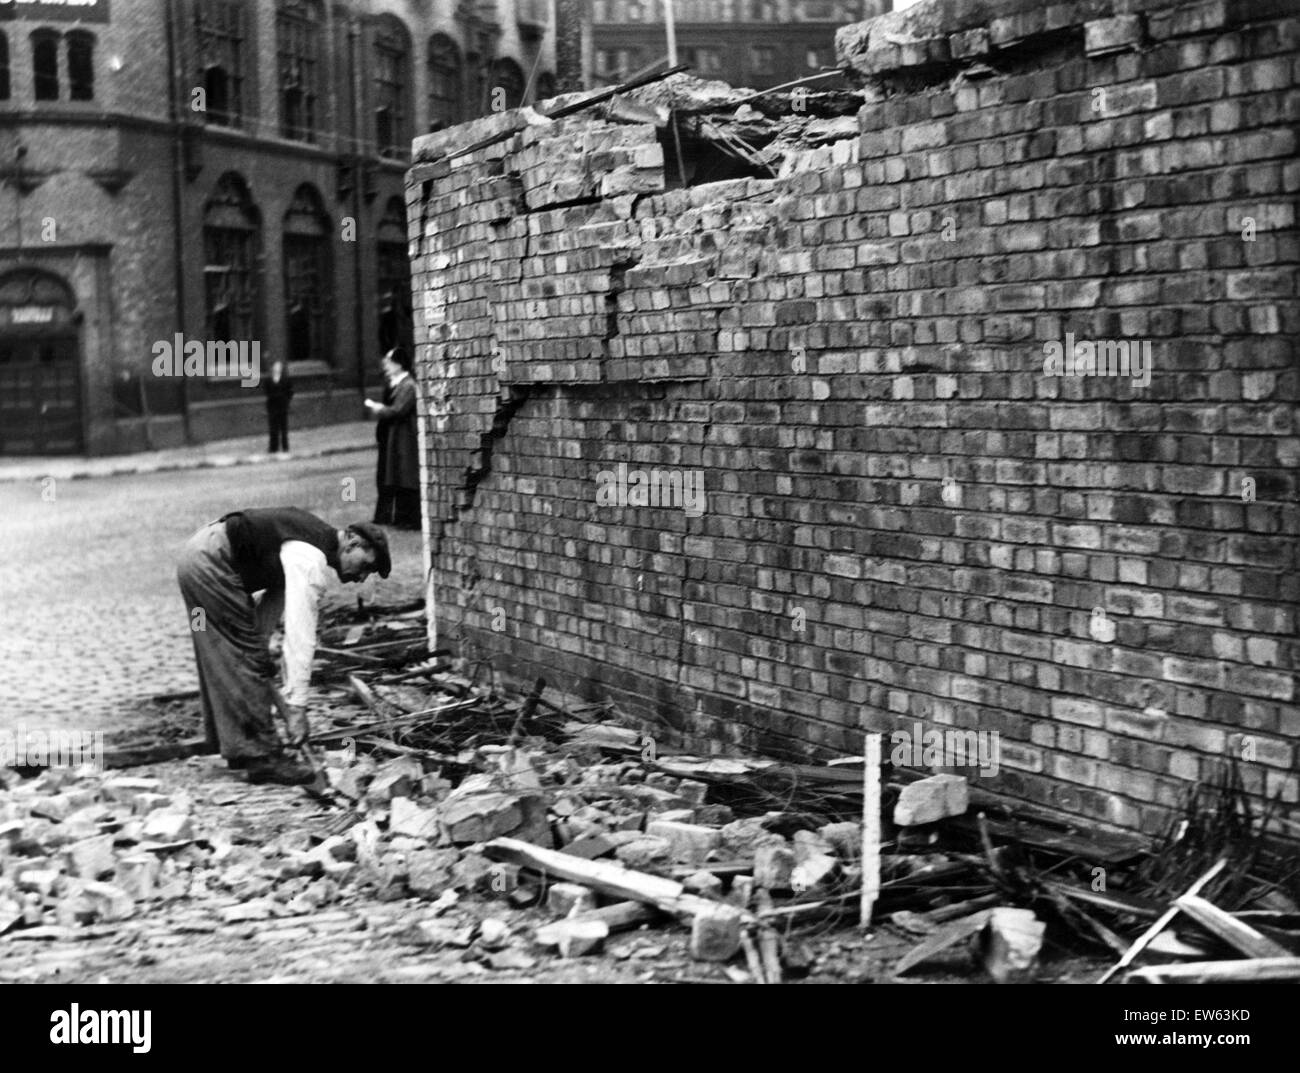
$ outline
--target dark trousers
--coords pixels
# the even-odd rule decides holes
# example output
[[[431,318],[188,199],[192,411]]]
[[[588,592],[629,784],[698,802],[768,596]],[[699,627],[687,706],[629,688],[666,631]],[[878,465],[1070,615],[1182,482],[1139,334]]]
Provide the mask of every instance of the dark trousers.
[[[421,509],[418,489],[407,489],[395,486],[381,485],[373,521],[378,524],[405,529],[419,529],[421,525]]]
[[[208,746],[229,760],[247,761],[277,753],[281,747],[271,717],[270,677],[273,669],[267,650],[267,621],[259,621],[257,606],[244,590],[232,563],[230,547],[223,522],[215,522],[198,531],[186,545],[179,560],[177,576],[190,618],[190,626],[198,669],[200,697]]]
[[[289,448],[288,439],[288,407],[268,406],[267,411],[268,418],[269,440],[268,453],[274,453],[281,451],[288,452]]]

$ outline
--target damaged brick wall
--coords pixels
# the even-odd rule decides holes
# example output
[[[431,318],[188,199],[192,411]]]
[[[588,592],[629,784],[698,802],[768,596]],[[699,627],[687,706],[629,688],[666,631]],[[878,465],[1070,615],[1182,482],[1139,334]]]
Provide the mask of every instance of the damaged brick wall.
[[[739,123],[736,103],[664,123],[664,85],[614,112],[602,107],[557,121],[511,112],[421,139],[408,181],[425,456],[429,583],[438,641],[521,682],[543,675],[555,691],[611,702],[665,743],[823,758],[859,752],[863,729],[966,728],[999,732],[1002,767],[987,787],[1100,823],[1154,832],[1186,788],[1238,753],[1249,790],[1297,802],[1296,608],[1296,232],[1297,21],[1278,3],[1079,2],[1046,6],[1017,1],[930,5],[840,31],[840,57],[862,85],[861,106],[851,117],[812,119],[787,97],[787,120],[805,140],[782,148],[774,174],[680,187],[673,136]],[[598,477],[619,468],[702,473],[706,505],[600,505]],[[1068,336],[1118,355],[1114,342],[1135,343],[1128,376],[1047,375],[1046,356]],[[1137,373],[1149,342],[1149,384]]]

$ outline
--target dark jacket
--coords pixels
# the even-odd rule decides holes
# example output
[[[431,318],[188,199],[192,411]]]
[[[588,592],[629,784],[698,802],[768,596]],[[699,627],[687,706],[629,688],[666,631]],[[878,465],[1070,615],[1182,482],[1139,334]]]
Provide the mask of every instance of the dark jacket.
[[[377,411],[379,448],[377,483],[382,487],[419,489],[419,469],[416,403],[416,390],[413,378],[408,375],[396,387],[386,390],[382,407]]]
[[[287,409],[294,392],[292,381],[286,368],[278,382],[274,382],[269,373],[261,379],[261,385],[266,397],[266,404],[269,409]]]

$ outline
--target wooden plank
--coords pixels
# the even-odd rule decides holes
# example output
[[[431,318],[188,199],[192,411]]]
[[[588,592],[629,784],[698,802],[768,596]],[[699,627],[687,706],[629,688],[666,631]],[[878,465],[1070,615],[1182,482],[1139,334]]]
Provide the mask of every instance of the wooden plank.
[[[931,910],[920,915],[930,922],[937,924],[971,914],[981,909],[990,908],[1004,900],[1000,894],[992,893]]]
[[[780,984],[783,980],[783,973],[780,960],[778,935],[770,928],[761,928],[758,933],[758,947],[766,981],[770,984]]]
[[[762,961],[755,943],[747,931],[742,931],[740,940],[750,974],[754,977],[756,983],[766,985],[767,981]]]
[[[416,630],[392,636],[386,640],[370,641],[364,644],[350,644],[344,643],[341,650],[349,652],[368,652],[373,654],[373,650],[390,648],[399,649],[412,647],[417,644],[427,643],[424,631]]]
[[[1193,894],[1185,894],[1176,901],[1175,905],[1207,930],[1238,950],[1247,957],[1256,959],[1283,958],[1291,956],[1291,952],[1273,941],[1244,922],[1237,919],[1208,901]]]
[[[654,907],[635,901],[623,901],[563,918],[555,924],[595,921],[604,923],[611,933],[654,921],[660,917],[659,911]],[[548,931],[554,925],[543,925],[537,929],[535,935],[537,943],[549,946],[558,944],[558,928]]]
[[[479,703],[475,698],[455,701],[433,708],[392,718],[387,720],[355,724],[312,735],[310,740],[315,745],[373,733],[408,727],[422,723],[435,721],[438,716],[463,709],[474,707]]]
[[[1098,979],[1097,984],[1105,983],[1120,970],[1132,962],[1137,956],[1173,919],[1179,911],[1176,901],[1141,935],[1115,965]],[[1196,895],[1225,868],[1228,862],[1226,858],[1222,858],[1190,887],[1185,895]]]
[[[630,899],[652,905],[680,919],[690,920],[697,913],[714,911],[718,903],[687,893],[682,885],[674,880],[629,869],[613,862],[585,859],[540,847],[517,839],[499,838],[484,845],[483,853],[491,859],[512,863],[589,887],[600,893],[623,900]],[[744,922],[753,923],[753,915],[742,911]]]
[[[882,745],[882,735],[875,733],[867,733],[864,744],[862,855],[863,883],[860,907],[859,925],[864,929],[870,927],[875,904],[878,898],[880,889],[881,799],[880,773]]]
[[[895,966],[894,975],[900,975],[933,956],[956,945],[981,931],[987,923],[992,913],[992,909],[983,909],[969,916],[952,921],[942,927],[903,956]]]
[[[1117,914],[1132,915],[1152,919],[1159,915],[1159,908],[1142,899],[1119,892],[1098,892],[1066,880],[1045,880],[1045,886],[1069,899],[1107,910]]]
[[[204,737],[167,743],[130,743],[112,748],[106,748],[103,753],[103,764],[106,769],[113,769],[146,765],[212,753]]]
[[[1136,837],[1100,831],[1081,835],[1055,829],[1038,819],[1027,809],[1025,818],[1017,817],[1013,820],[1003,820],[986,810],[987,831],[1001,842],[1021,844],[1058,853],[1064,856],[1075,856],[1109,867],[1121,864],[1141,854],[1147,845]],[[970,792],[970,812],[964,816],[947,818],[943,821],[948,829],[966,832],[973,838],[980,838],[976,813],[982,809],[1005,811],[1009,805],[1006,800],[972,788]]]
[[[1278,957],[1261,959],[1201,962],[1142,967],[1129,972],[1125,982],[1160,983],[1204,983],[1219,982],[1234,983],[1280,981],[1300,981],[1300,957]]]
[[[339,649],[318,645],[316,649],[317,654],[322,653],[332,657],[341,657],[368,664],[384,666],[386,661],[378,657],[344,649]]]
[[[719,877],[743,875],[752,873],[754,865],[752,860],[736,860],[727,862],[711,861],[700,864],[675,865],[668,869],[669,875],[675,879],[685,879],[701,871],[710,873]]]
[[[1059,891],[1050,887],[1045,887],[1046,893],[1064,920],[1077,927],[1081,923],[1091,931],[1117,954],[1121,956],[1126,952],[1128,944],[1102,923],[1093,917],[1078,905],[1071,902]],[[1161,941],[1162,936],[1158,936],[1151,942],[1156,943]]]
[[[779,938],[776,932],[770,925],[757,929],[757,943],[766,982],[770,984],[778,984],[782,982],[783,974],[780,958]],[[757,907],[760,916],[771,911],[773,907],[771,896],[768,890],[760,888],[757,893]]]

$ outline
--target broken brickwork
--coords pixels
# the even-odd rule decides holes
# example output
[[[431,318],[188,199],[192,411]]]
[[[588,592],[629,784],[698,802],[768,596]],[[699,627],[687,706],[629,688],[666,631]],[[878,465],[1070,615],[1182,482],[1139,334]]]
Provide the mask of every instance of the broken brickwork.
[[[930,4],[840,31],[839,54],[862,90],[848,117],[793,95],[756,102],[665,84],[555,122],[515,111],[420,139],[408,182],[425,458],[429,584],[439,643],[511,677],[613,705],[664,743],[825,759],[860,752],[863,730],[970,728],[999,733],[1001,768],[982,785],[1095,822],[1155,832],[1187,788],[1239,753],[1249,789],[1297,802],[1296,607],[1296,362],[1297,21],[1281,3],[1076,2]],[[703,476],[704,511],[599,498],[618,468]],[[1048,375],[1047,357],[1067,336],[1107,360],[1134,344],[1120,375]],[[676,158],[681,139],[738,160],[739,177],[715,182]]]

